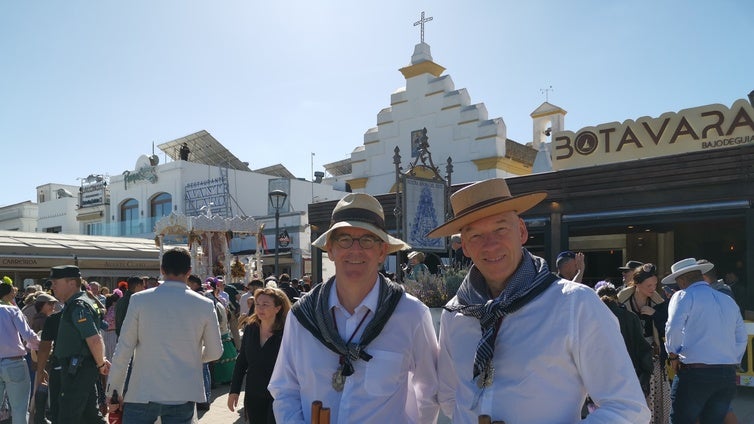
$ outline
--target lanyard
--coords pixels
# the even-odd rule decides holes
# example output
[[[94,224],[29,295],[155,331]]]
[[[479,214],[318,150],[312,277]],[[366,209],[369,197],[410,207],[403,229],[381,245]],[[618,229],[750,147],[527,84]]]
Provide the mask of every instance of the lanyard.
[[[358,331],[365,321],[370,311],[368,308],[367,311],[364,315],[354,331],[346,342],[346,345],[349,345]],[[333,320],[334,325],[336,332],[340,333],[339,332],[337,322],[335,315],[335,308],[331,309]],[[341,357],[342,359],[342,354]]]

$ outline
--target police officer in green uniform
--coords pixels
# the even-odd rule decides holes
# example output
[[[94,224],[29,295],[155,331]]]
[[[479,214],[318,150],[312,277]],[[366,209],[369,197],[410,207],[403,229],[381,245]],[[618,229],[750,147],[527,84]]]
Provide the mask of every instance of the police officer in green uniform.
[[[102,424],[106,422],[100,413],[97,403],[96,382],[100,374],[108,375],[110,363],[106,360],[104,342],[98,331],[101,321],[94,304],[81,289],[82,284],[80,270],[75,265],[52,267],[50,278],[55,295],[64,305],[61,315],[54,353],[61,366],[61,379],[60,408],[58,418],[59,423]]]

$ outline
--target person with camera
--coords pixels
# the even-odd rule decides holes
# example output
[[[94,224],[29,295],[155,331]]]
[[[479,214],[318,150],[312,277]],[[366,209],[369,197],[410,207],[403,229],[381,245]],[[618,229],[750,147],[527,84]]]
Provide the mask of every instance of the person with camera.
[[[91,423],[104,424],[105,421],[99,410],[95,385],[99,375],[107,375],[111,364],[105,357],[104,341],[99,333],[101,318],[93,302],[82,289],[82,282],[79,268],[72,265],[52,267],[50,278],[55,296],[64,304],[56,339],[55,354],[61,366],[61,382],[60,405],[58,423],[77,423],[86,424]]]

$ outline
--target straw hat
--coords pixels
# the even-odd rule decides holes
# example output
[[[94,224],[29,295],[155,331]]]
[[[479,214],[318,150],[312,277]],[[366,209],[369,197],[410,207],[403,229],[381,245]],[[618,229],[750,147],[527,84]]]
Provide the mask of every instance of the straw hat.
[[[341,228],[353,227],[367,230],[388,244],[388,254],[401,250],[410,249],[410,246],[400,239],[391,236],[386,232],[383,208],[377,199],[370,195],[362,193],[349,193],[337,203],[332,213],[330,228],[311,244],[322,250],[327,250],[327,242],[332,231]]]
[[[667,285],[676,283],[676,278],[679,276],[692,271],[700,271],[701,273],[705,273],[711,270],[715,266],[711,263],[697,263],[696,258],[687,258],[673,264],[671,267],[671,274],[662,279],[662,284]]]
[[[417,251],[411,251],[407,256],[409,260],[414,258],[416,257],[418,261],[419,262],[423,262],[425,259],[425,255],[423,252]]]
[[[449,236],[459,232],[465,226],[480,219],[495,215],[503,212],[514,211],[519,214],[531,208],[543,200],[547,195],[544,191],[512,196],[506,182],[503,178],[494,178],[475,183],[460,190],[451,195],[450,200],[454,214],[454,218],[444,224],[439,226],[430,232],[426,237],[435,238]]]

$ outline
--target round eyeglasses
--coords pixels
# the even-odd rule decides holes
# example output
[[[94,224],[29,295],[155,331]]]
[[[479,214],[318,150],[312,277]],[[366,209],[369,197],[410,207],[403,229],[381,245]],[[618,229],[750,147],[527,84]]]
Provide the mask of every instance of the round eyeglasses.
[[[334,241],[340,248],[347,249],[352,247],[355,241],[358,241],[359,246],[363,249],[370,249],[378,243],[383,241],[377,237],[366,235],[356,238],[346,234],[335,236]]]

